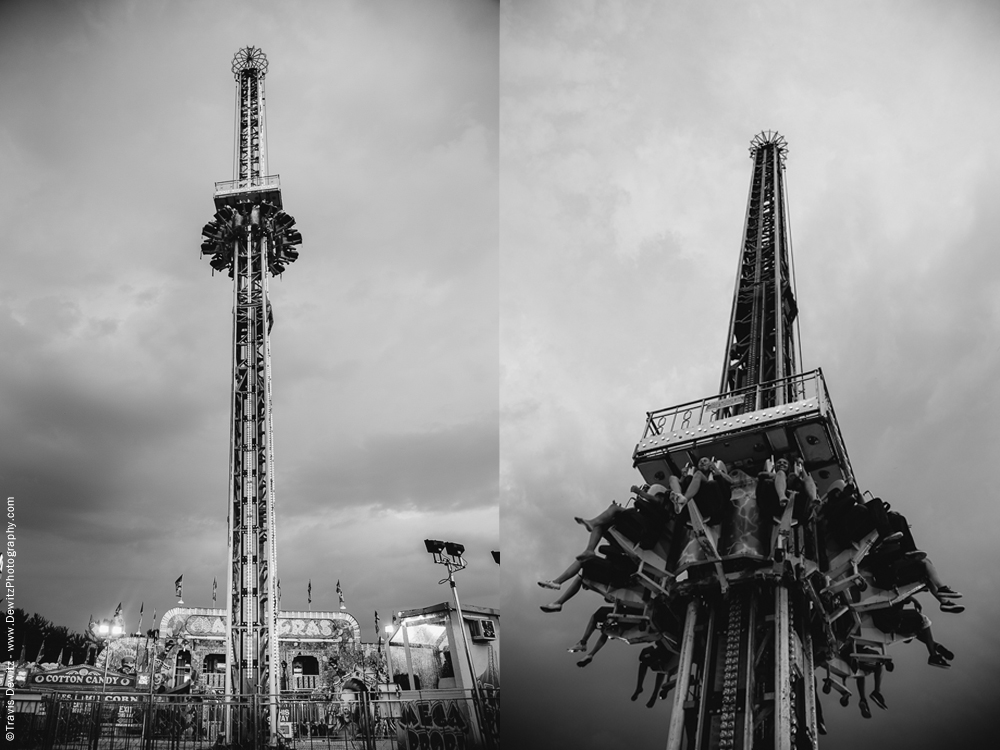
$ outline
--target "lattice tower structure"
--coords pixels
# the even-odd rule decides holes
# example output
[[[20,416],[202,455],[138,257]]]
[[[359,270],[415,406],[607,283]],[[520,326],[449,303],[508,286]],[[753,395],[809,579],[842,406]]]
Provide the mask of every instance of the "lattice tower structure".
[[[210,256],[212,269],[227,272],[233,283],[232,389],[229,475],[227,619],[227,667],[225,692],[240,709],[227,712],[226,735],[235,746],[252,746],[264,741],[277,745],[277,708],[280,695],[280,664],[277,633],[277,560],[271,384],[270,333],[273,320],[268,293],[268,276],[279,275],[297,258],[301,234],[295,229],[294,219],[283,211],[279,177],[267,174],[264,79],[268,62],[261,49],[248,46],[236,53],[231,67],[237,84],[234,180],[215,183],[215,216],[203,229],[202,256]]]
[[[795,294],[784,170],[787,143],[779,134],[768,131],[754,137],[750,149],[754,163],[744,224],[743,241],[726,347],[720,394],[741,391],[747,387],[775,381],[797,373],[800,346],[795,325],[798,309]],[[773,391],[759,391],[759,397],[748,402],[744,408],[750,411],[783,402],[782,393]]]
[[[812,633],[807,625],[808,597],[800,586],[789,585],[788,575],[738,577],[727,562],[729,585],[724,591],[690,598],[682,636],[679,670],[668,737],[668,750],[805,750],[818,748]],[[718,415],[733,418],[794,400],[798,362],[793,327],[797,313],[784,182],[785,139],[769,130],[755,136],[749,149],[754,163],[720,394],[740,393]]]

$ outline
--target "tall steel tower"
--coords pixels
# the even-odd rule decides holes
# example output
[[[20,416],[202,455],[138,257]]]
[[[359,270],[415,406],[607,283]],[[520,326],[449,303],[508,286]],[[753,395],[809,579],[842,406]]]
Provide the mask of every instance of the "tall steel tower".
[[[274,453],[271,402],[270,332],[272,319],[268,294],[268,276],[280,274],[299,254],[293,247],[302,241],[291,216],[283,212],[279,176],[267,174],[264,80],[268,62],[260,48],[246,47],[237,52],[231,66],[237,85],[234,180],[215,183],[215,216],[203,229],[202,255],[210,256],[213,270],[227,270],[233,281],[232,385],[228,533],[227,657],[226,692],[242,710],[227,712],[226,738],[235,746],[253,745],[263,739],[264,702],[268,708],[268,744],[276,744],[280,667],[277,632],[277,563],[274,486]]]
[[[752,140],[751,149],[754,165],[744,226],[744,237],[735,291],[720,393],[735,392],[751,386],[781,379],[797,373],[796,341],[793,330],[797,309],[791,267],[791,252],[784,182],[784,161],[788,146],[780,135],[768,132],[759,134]],[[777,395],[769,392],[760,394],[761,400],[746,403],[746,408],[758,408],[772,404]]]
[[[676,691],[668,748],[679,748],[685,719],[694,731],[689,732],[687,747],[743,749],[762,746],[775,748],[814,747],[817,740],[811,635],[804,612],[809,604],[797,586],[790,586],[782,562],[777,562],[777,576],[731,577],[733,584],[724,595],[690,602],[684,632],[687,684]],[[776,133],[766,132],[753,138],[750,151],[754,162],[720,392],[731,403],[715,414],[738,419],[737,415],[757,413],[797,399],[797,359],[793,326],[797,311],[791,268],[790,241],[784,185],[785,140]],[[768,454],[789,446],[786,429],[775,427],[762,442],[750,447],[750,457],[762,444]],[[764,550],[770,540],[755,537],[756,548]],[[691,675],[700,680],[699,691],[691,691]],[[746,528],[738,534],[746,540]]]
[[[675,554],[658,561],[647,552],[638,572],[656,605],[646,631],[634,631],[639,643],[658,627],[655,611],[671,611],[677,627],[659,632],[676,651],[677,675],[668,740],[668,750],[777,748],[783,750],[814,748],[818,746],[814,673],[814,655],[836,653],[839,643],[811,575],[829,568],[821,542],[807,523],[794,525],[789,505],[780,522],[771,520],[756,506],[756,481],[778,458],[799,459],[821,495],[837,480],[853,482],[853,474],[820,370],[799,375],[794,327],[797,314],[784,183],[785,140],[775,132],[756,135],[750,147],[753,166],[737,280],[719,394],[648,414],[645,433],[632,458],[648,483],[666,484],[703,458],[724,462],[734,480],[731,501],[725,504],[714,535],[679,527],[674,537]]]

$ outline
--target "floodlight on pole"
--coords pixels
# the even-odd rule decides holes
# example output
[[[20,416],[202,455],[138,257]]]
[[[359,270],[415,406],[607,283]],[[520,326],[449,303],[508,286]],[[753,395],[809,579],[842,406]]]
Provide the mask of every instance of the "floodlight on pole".
[[[426,539],[424,542],[427,552],[431,554],[434,558],[435,563],[447,565],[449,570],[449,578],[454,570],[460,570],[465,568],[467,564],[463,558],[465,549],[464,545],[455,542]]]
[[[111,658],[110,643],[114,640],[121,637],[124,632],[124,628],[113,620],[104,619],[93,624],[92,629],[94,634],[103,645],[105,653],[105,662],[103,682],[101,692],[102,698],[106,694],[107,682],[107,676]]]
[[[464,569],[467,564],[462,556],[465,550],[464,545],[455,542],[424,539],[426,551],[432,555],[436,564],[442,564],[447,566],[449,576],[439,581],[439,585],[448,582],[453,592],[458,619],[471,676],[471,687],[474,698],[473,702],[477,719],[478,728],[487,744],[487,748],[492,748],[492,742],[488,733],[484,731],[481,711],[482,701],[478,687],[478,681],[469,643],[454,576],[454,571]]]

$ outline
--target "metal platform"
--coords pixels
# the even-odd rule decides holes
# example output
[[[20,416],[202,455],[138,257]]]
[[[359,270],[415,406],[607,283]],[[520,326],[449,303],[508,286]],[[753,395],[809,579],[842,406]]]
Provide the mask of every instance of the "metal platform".
[[[725,462],[730,469],[740,469],[749,474],[759,472],[767,459],[784,455],[800,455],[822,495],[835,480],[853,481],[853,473],[822,372],[817,370],[647,413],[645,431],[633,454],[634,463],[648,483],[663,483],[670,475],[679,476],[687,465],[707,456]]]
[[[275,206],[279,209],[283,208],[281,196],[279,175],[270,175],[250,180],[244,179],[216,182],[214,196],[216,211],[227,205],[234,207],[238,205],[250,202],[266,202]]]

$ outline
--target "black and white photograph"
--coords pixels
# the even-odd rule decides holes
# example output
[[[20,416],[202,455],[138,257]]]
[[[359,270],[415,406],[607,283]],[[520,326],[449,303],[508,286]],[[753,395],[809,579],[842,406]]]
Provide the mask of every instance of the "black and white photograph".
[[[516,750],[871,750],[993,746],[1000,666],[999,508],[992,471],[1000,451],[1000,93],[1000,5],[988,0],[890,2],[755,0],[11,0],[0,4],[0,481],[3,501],[4,733],[7,746],[36,750],[499,750],[500,734]],[[500,642],[505,645],[505,707],[500,713]]]
[[[1000,11],[993,3],[683,2],[505,3],[501,18],[501,514],[505,556],[503,605],[507,630],[505,740],[519,748],[931,748],[992,745],[998,699],[997,507],[992,472],[998,449],[998,218]]]
[[[382,747],[494,743],[499,672],[498,321],[498,5],[494,2],[234,2],[76,0],[0,4],[0,160],[3,236],[0,478],[5,504],[7,739],[23,748]]]

